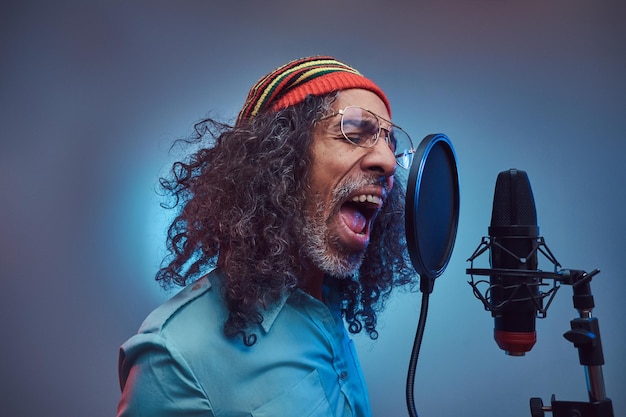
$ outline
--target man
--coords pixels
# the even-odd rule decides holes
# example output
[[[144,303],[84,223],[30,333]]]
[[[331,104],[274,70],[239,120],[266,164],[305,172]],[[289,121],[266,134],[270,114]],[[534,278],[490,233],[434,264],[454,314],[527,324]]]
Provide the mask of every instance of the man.
[[[353,334],[363,330],[376,339],[376,315],[394,287],[414,282],[415,277],[405,254],[403,188],[394,177],[397,168],[410,166],[413,148],[409,135],[390,122],[390,104],[380,88],[353,68],[330,57],[318,56],[295,60],[269,73],[253,86],[233,127],[208,119],[196,125],[195,141],[202,146],[187,161],[174,164],[171,178],[160,180],[180,210],[168,231],[168,245],[171,255],[156,276],[162,284],[187,286],[148,316],[137,333],[121,347],[119,371],[122,393],[117,416],[371,416],[369,399],[356,353],[343,322]]]

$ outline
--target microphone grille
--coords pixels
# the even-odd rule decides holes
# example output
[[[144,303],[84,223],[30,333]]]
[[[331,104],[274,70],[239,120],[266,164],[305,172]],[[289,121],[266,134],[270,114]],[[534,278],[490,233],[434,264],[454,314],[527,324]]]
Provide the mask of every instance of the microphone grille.
[[[498,175],[495,187],[491,223],[491,226],[504,226],[519,225],[524,226],[537,225],[537,216],[534,198],[530,183],[526,172],[522,170],[512,169],[498,173]]]

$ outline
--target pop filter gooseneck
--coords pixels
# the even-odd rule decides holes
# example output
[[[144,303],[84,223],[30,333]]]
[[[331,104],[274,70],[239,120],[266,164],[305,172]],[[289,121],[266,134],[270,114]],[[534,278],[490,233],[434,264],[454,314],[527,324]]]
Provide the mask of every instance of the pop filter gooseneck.
[[[425,137],[418,147],[408,175],[405,217],[407,246],[411,262],[416,271],[420,276],[420,289],[422,293],[422,302],[417,331],[411,356],[407,378],[406,397],[410,417],[417,417],[414,398],[414,387],[415,371],[427,316],[429,295],[433,291],[435,279],[441,275],[449,262],[455,242],[459,215],[459,184],[455,153],[449,138],[443,134],[432,134]]]

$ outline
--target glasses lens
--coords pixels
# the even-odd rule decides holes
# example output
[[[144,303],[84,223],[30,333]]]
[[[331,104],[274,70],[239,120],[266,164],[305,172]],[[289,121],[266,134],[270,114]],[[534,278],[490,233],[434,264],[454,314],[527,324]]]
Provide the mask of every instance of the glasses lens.
[[[381,131],[380,124],[378,116],[367,110],[357,107],[347,107],[342,111],[341,129],[344,136],[348,141],[358,146],[368,148],[376,144],[379,133],[383,135],[387,135],[387,131]],[[408,134],[398,126],[392,125],[390,136],[388,143],[394,153],[397,164],[401,167],[408,169],[413,159],[414,151],[413,144]]]
[[[394,125],[390,135],[390,145],[394,153],[398,165],[403,168],[408,169],[410,168],[413,158],[415,152],[412,141],[407,133],[402,129]]]
[[[371,147],[375,145],[376,139],[380,128],[378,118],[372,113],[364,109],[356,107],[347,107],[343,110],[341,124],[342,133],[347,140],[356,145],[362,147]]]

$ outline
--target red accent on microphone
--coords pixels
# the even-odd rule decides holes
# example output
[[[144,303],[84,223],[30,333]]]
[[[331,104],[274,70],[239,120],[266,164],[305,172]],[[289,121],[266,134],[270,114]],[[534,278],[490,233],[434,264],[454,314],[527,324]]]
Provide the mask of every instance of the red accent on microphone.
[[[509,355],[514,356],[524,356],[526,352],[530,351],[536,342],[536,332],[514,332],[495,330],[494,328],[494,338],[498,346]]]

